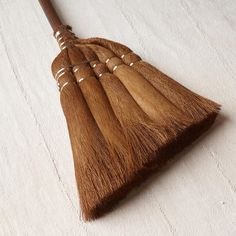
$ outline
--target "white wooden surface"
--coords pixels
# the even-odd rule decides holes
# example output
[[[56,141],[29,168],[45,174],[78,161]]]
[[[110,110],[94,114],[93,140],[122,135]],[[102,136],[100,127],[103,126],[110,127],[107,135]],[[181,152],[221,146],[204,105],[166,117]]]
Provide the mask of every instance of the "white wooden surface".
[[[74,31],[82,37],[100,36],[123,42],[166,73],[195,91],[224,105],[222,111],[213,129],[180,155],[179,159],[166,170],[152,178],[133,193],[112,212],[99,220],[89,223],[83,223],[80,218],[80,210],[76,192],[72,159],[66,125],[59,102],[59,94],[50,72],[50,64],[58,52],[58,48],[52,36],[50,28],[37,1],[19,0],[10,1],[0,0],[0,135],[0,235],[82,235],[165,235],[236,235],[236,13],[236,0],[94,0],[85,1],[67,0],[54,0],[65,21],[73,26]]]

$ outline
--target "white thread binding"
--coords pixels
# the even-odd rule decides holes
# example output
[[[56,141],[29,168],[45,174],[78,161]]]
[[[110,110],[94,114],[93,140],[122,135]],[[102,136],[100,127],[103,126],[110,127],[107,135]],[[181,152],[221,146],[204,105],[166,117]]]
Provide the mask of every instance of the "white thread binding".
[[[59,74],[58,75],[56,78],[57,83],[58,82],[60,77],[61,77],[67,72],[65,71],[64,71]]]
[[[62,47],[61,46],[61,50],[63,50],[67,48],[66,45]]]
[[[89,62],[86,60],[87,61],[83,61],[78,64],[72,66],[73,70],[74,73],[78,71],[81,64],[85,64]]]
[[[55,38],[56,38],[61,34],[60,31],[56,31],[58,32],[55,32]]]
[[[79,67],[75,67],[77,68],[73,68],[73,72],[76,73],[79,69]]]
[[[65,45],[65,44],[64,40],[63,42],[59,44],[59,46],[60,48]]]
[[[59,91],[62,92],[63,88],[70,83],[69,82],[68,80],[67,82],[65,82],[60,88],[59,86]]]
[[[78,82],[78,83],[82,82],[85,78],[83,78],[83,77],[79,79]]]
[[[61,36],[57,38],[57,40],[58,42],[63,39],[63,36]]]
[[[58,80],[61,75],[60,76],[61,73],[66,71],[66,69],[65,68],[61,68],[61,69],[57,71],[54,77],[55,77],[56,81],[58,81]]]
[[[113,71],[114,72],[117,68],[119,66],[115,65],[117,66],[114,66]]]

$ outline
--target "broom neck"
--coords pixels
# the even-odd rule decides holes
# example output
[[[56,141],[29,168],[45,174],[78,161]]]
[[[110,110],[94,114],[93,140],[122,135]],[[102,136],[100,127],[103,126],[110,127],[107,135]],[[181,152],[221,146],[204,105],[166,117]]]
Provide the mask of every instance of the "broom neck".
[[[39,0],[39,2],[49,22],[54,32],[62,25],[63,25],[61,20],[58,15],[50,0]]]
[[[72,30],[70,26],[66,25],[63,24],[57,13],[50,0],[39,0],[39,2],[50,24],[54,32],[54,35],[57,40],[60,47],[62,49],[66,47],[66,43],[68,47],[68,44],[77,38],[71,30]]]

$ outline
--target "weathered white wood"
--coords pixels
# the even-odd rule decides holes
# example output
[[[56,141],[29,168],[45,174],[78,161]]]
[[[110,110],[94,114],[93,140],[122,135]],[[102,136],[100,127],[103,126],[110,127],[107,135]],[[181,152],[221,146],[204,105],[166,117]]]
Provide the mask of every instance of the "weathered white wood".
[[[159,0],[140,1],[124,0],[96,1],[54,0],[65,21],[72,25],[75,32],[82,37],[101,36],[122,42],[128,45],[139,54],[169,75],[199,93],[221,103],[223,107],[221,114],[213,129],[193,145],[179,155],[179,159],[166,170],[153,177],[135,191],[111,213],[95,222],[83,223],[80,218],[80,210],[76,191],[70,145],[65,122],[60,106],[58,92],[50,72],[50,65],[58,50],[57,45],[51,35],[51,31],[37,1],[17,0],[12,1],[0,0],[0,111],[0,235],[149,235],[236,235],[236,78],[236,2],[232,0]]]

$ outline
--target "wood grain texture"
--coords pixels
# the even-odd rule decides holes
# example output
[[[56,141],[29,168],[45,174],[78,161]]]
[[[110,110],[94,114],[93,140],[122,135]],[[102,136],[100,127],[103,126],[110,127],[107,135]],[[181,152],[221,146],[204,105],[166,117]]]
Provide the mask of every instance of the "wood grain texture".
[[[53,1],[66,22],[73,26],[74,31],[81,37],[99,36],[122,42],[167,74],[191,89],[222,104],[222,111],[213,129],[193,145],[179,155],[179,159],[168,168],[152,178],[135,191],[112,212],[97,221],[85,224],[81,220],[79,203],[77,197],[72,158],[66,124],[60,105],[58,92],[50,71],[50,64],[59,51],[51,34],[51,30],[43,14],[37,1],[16,0],[12,1],[0,0],[0,75],[1,79],[0,98],[0,235],[146,235],[236,235],[236,229],[236,103],[236,2],[232,0],[168,0],[148,1],[118,0],[104,1],[100,0],[80,1],[70,0],[66,1],[58,0]]]

